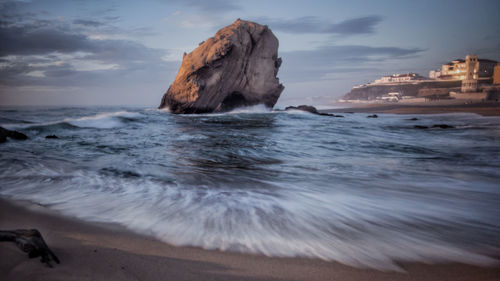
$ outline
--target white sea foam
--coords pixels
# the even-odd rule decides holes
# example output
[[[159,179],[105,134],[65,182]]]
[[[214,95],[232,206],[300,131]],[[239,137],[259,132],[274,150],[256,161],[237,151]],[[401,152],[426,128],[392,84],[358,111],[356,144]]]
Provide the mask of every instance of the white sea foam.
[[[207,190],[201,193],[195,189],[171,185],[160,185],[144,178],[134,180],[99,175],[83,171],[68,172],[63,168],[56,169],[37,164],[29,169],[10,171],[10,178],[15,175],[17,188],[0,190],[0,195],[46,204],[66,214],[90,221],[118,223],[138,233],[152,235],[165,242],[180,246],[197,246],[207,249],[217,249],[225,251],[235,251],[284,257],[302,256],[331,260],[354,266],[398,271],[402,269],[393,261],[428,262],[459,262],[483,266],[494,265],[497,261],[484,255],[472,253],[441,240],[418,233],[405,233],[400,225],[390,222],[399,218],[405,220],[405,211],[383,218],[392,203],[385,202],[389,206],[376,208],[369,207],[384,203],[384,198],[376,200],[345,194],[341,196],[331,197],[323,194],[285,193],[277,197],[249,191]],[[366,204],[367,213],[357,213],[357,204]],[[40,181],[29,181],[28,177],[38,177]],[[337,225],[329,226],[325,223],[334,220]],[[426,217],[426,211],[421,211],[422,219]],[[7,185],[13,183],[7,178]]]
[[[134,118],[138,117],[141,113],[122,111],[118,111],[120,112],[115,112],[101,113],[91,116],[87,116],[79,118],[72,119],[72,118],[65,119],[62,121],[78,127],[95,128],[102,129],[106,129],[119,127],[125,124],[117,117],[128,118]]]
[[[268,113],[272,110],[271,109],[262,104],[258,104],[258,105],[242,107],[236,108],[228,112],[228,114],[232,114],[249,113]]]
[[[28,128],[35,127],[48,126],[60,124],[65,123],[78,127],[85,128],[108,129],[113,128],[124,126],[122,118],[131,119],[137,118],[141,116],[141,114],[137,112],[121,111],[111,112],[100,113],[93,115],[85,116],[77,118],[65,118],[61,120],[47,122],[24,124],[6,124],[5,128],[10,128],[14,129],[19,128]]]

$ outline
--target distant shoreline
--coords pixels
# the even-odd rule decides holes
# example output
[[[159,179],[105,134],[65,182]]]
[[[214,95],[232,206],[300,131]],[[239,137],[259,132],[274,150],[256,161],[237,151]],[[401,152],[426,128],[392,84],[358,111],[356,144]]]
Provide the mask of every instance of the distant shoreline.
[[[485,116],[500,116],[500,102],[479,102],[481,103],[459,104],[403,104],[354,104],[350,103],[342,104],[337,104],[341,106],[346,104],[346,107],[324,110],[320,110],[320,112],[329,113],[376,113],[399,114],[434,114],[457,113],[473,113]]]

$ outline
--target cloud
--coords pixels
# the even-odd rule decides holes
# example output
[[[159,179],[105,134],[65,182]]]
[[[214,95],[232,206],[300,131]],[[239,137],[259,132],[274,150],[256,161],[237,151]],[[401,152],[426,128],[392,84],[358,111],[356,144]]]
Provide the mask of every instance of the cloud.
[[[212,0],[208,1],[204,0],[183,0],[182,3],[186,6],[194,8],[206,12],[214,13],[214,12],[218,13],[239,10],[241,9],[241,6],[234,1],[228,0]]]
[[[0,26],[0,40],[3,42],[0,46],[0,57],[11,55],[28,55],[52,53],[53,52],[68,53],[87,50],[93,48],[90,41],[84,34],[73,33],[67,29],[55,26],[48,27],[46,26],[39,27],[38,25],[30,24],[18,24],[14,25],[4,25]]]
[[[164,80],[168,73],[175,73],[178,62],[165,62],[162,58],[168,54],[167,50],[148,47],[136,41],[125,39],[94,39],[91,34],[104,32],[101,28],[105,23],[87,19],[78,19],[73,21],[47,20],[42,20],[32,17],[28,18],[21,16],[11,17],[0,23],[0,79],[0,85],[14,87],[43,85],[55,87],[62,87],[84,85],[100,85],[104,83],[112,83],[128,78],[128,82],[135,81],[149,81],[153,79]],[[130,29],[130,32],[146,33],[148,30]],[[113,30],[118,29],[111,26]],[[117,31],[127,31],[119,29]]]
[[[332,78],[332,73],[366,72],[374,72],[381,68],[383,63],[395,60],[401,60],[413,58],[426,50],[421,48],[379,47],[360,45],[334,45],[320,47],[312,50],[308,50],[281,52],[280,55],[283,59],[283,63],[280,71],[280,75],[283,79],[293,81],[305,81],[320,80],[326,77]]]
[[[319,33],[345,35],[368,34],[375,32],[375,27],[382,21],[382,17],[375,15],[349,19],[336,23],[331,23],[314,16],[308,16],[291,19],[275,19],[264,17],[256,18],[255,21],[267,24],[272,30],[298,34],[311,33]]]
[[[337,24],[333,24],[326,28],[327,33],[348,34],[364,34],[375,33],[374,27],[383,20],[380,16],[368,16],[366,17],[356,18],[343,21]]]
[[[377,58],[381,59],[394,58],[399,58],[416,54],[425,50],[424,49],[418,48],[383,47],[377,47],[361,45],[334,45],[332,46],[325,46],[312,50],[303,50],[286,52],[286,54],[292,54],[315,61],[315,60],[328,63],[331,60],[372,60]]]
[[[79,25],[94,27],[97,27],[105,25],[105,23],[99,21],[83,19],[76,19],[78,20],[74,20],[73,23]]]

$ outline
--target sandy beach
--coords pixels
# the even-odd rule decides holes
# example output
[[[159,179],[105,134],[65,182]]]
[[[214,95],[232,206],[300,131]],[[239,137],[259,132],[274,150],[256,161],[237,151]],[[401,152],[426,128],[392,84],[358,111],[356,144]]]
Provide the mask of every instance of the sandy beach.
[[[11,243],[0,243],[0,275],[4,281],[11,280],[372,280],[500,280],[500,267],[485,268],[461,264],[442,264],[436,265],[414,264],[400,264],[405,272],[385,272],[369,269],[361,269],[316,259],[296,258],[273,258],[262,256],[206,250],[190,247],[175,247],[149,237],[135,234],[117,225],[92,224],[59,215],[42,206],[0,199],[0,229],[36,228],[40,230],[48,244],[60,259],[61,263],[53,268],[49,268],[40,263],[38,259],[30,259]]]
[[[455,113],[474,113],[485,116],[500,116],[500,102],[484,102],[482,103],[458,104],[435,103],[421,104],[347,104],[345,107],[327,110],[322,110],[322,112],[337,113],[343,113],[347,112],[358,113],[377,113],[400,114],[432,114]],[[343,106],[341,103],[339,106]]]

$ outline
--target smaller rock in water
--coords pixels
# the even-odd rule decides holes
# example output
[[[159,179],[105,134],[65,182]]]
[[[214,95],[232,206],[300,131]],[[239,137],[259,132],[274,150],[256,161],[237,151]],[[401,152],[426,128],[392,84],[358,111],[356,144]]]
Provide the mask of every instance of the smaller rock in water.
[[[367,118],[378,118],[378,115],[374,114],[372,115],[367,116]]]
[[[414,128],[419,129],[428,129],[428,126],[416,125],[415,124]]]
[[[315,107],[308,105],[301,105],[297,106],[289,106],[285,108],[285,111],[294,110],[299,110],[307,112],[318,115],[324,116],[339,117],[344,117],[341,115],[337,115],[326,113],[322,113],[318,111]]]
[[[12,139],[19,140],[25,140],[29,138],[24,134],[16,131],[8,130],[2,127],[0,127],[0,143],[5,142],[7,139],[7,137]]]
[[[315,114],[319,114],[319,113],[315,107],[307,105],[301,105],[297,106],[289,106],[285,108],[285,111],[294,110],[299,110],[309,112]]]
[[[44,138],[49,139],[58,139],[59,137],[55,135],[48,135]]]
[[[444,129],[453,128],[455,127],[450,125],[444,124],[435,124],[431,127],[434,128],[439,128]]]
[[[405,119],[411,121],[416,121],[420,119],[417,118],[412,118],[408,119]]]

